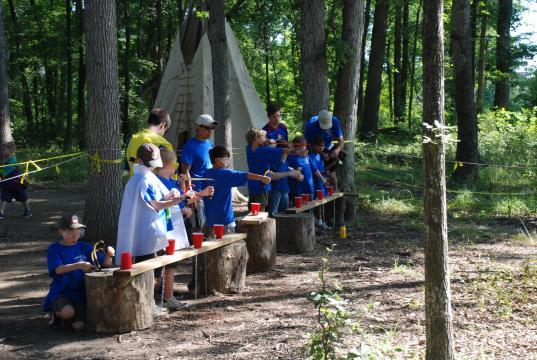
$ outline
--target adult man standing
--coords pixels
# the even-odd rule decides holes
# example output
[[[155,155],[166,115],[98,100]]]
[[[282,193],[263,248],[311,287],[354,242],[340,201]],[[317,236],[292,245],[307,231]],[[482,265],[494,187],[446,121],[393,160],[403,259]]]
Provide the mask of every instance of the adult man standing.
[[[344,139],[340,124],[339,119],[330,112],[326,110],[321,110],[318,115],[311,118],[306,125],[305,136],[308,143],[313,143],[313,141],[317,136],[325,139],[325,153],[323,157],[330,181],[332,184],[336,185],[337,183],[335,172],[340,160],[344,159],[346,154],[342,151],[344,144]],[[333,143],[337,140],[336,144]]]
[[[262,129],[266,131],[266,136],[268,140],[272,139],[278,142],[288,142],[288,133],[286,125],[281,122],[281,106],[277,103],[272,103],[267,106],[267,112],[268,122]]]
[[[159,147],[164,147],[172,151],[173,151],[173,147],[163,136],[170,127],[171,125],[171,119],[168,112],[162,109],[156,108],[151,111],[149,115],[147,128],[133,135],[129,142],[126,151],[126,157],[128,161],[129,169],[129,175],[133,177],[133,166],[136,160],[137,149],[144,143],[151,143]]]

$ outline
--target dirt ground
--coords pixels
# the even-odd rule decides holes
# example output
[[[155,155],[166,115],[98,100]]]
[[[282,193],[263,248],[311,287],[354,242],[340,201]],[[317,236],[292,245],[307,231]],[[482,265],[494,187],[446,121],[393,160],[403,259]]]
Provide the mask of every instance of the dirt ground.
[[[51,227],[64,211],[82,212],[85,192],[81,189],[48,189],[31,190],[31,198],[34,215],[31,219],[18,218],[22,210],[18,205],[8,206],[6,219],[0,223],[0,350],[2,359],[36,358],[77,359],[303,359],[307,333],[316,330],[316,312],[306,296],[320,287],[317,274],[325,247],[334,242],[338,244],[330,258],[329,281],[338,281],[343,288],[342,295],[349,300],[349,308],[359,326],[354,334],[345,336],[343,347],[356,349],[375,358],[423,358],[425,342],[423,287],[423,232],[420,226],[404,226],[398,217],[361,213],[360,225],[348,231],[349,239],[341,240],[332,235],[318,237],[317,250],[299,255],[279,254],[273,271],[247,276],[247,291],[239,295],[223,295],[187,301],[193,305],[192,309],[172,313],[166,318],[158,318],[150,330],[120,334],[91,334],[49,329],[41,306],[49,284],[46,268],[46,248],[57,235]],[[528,222],[529,232],[533,234],[533,240],[522,237],[516,220],[489,224],[469,224],[482,230],[487,236],[457,236],[450,244],[452,278],[453,330],[457,357],[461,359],[537,359],[537,285],[533,274],[537,265],[536,222]],[[188,264],[175,281],[178,294],[186,291]]]

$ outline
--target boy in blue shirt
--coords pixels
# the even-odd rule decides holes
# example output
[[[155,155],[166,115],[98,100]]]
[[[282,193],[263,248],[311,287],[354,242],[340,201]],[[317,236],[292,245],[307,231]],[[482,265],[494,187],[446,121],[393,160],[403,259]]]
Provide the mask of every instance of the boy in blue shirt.
[[[59,223],[59,232],[62,238],[48,247],[47,256],[48,271],[52,281],[44,303],[44,311],[51,313],[50,327],[58,327],[66,321],[70,321],[73,329],[77,331],[85,330],[85,305],[86,301],[85,284],[85,273],[94,270],[94,265],[90,263],[93,245],[78,241],[85,226],[79,222],[78,216],[71,214],[64,214]],[[99,263],[106,267],[111,266],[115,252],[112,247],[108,247],[105,254],[97,253]]]
[[[321,137],[315,137],[310,144],[309,143],[311,152],[309,154],[310,162],[312,170],[314,177],[314,184],[315,190],[322,190],[326,197],[327,191],[326,187],[329,185],[329,180],[325,177],[326,171],[322,156],[325,148],[325,140]]]
[[[7,142],[1,147],[2,167],[0,169],[0,174],[2,181],[0,184],[1,191],[0,212],[0,220],[3,220],[5,217],[4,213],[6,205],[14,199],[19,202],[21,202],[24,207],[24,212],[21,217],[28,218],[32,216],[32,212],[27,203],[28,198],[26,190],[26,185],[20,182],[20,173],[17,165],[17,159],[15,155],[15,146],[14,142]]]
[[[309,194],[312,201],[315,187],[314,189],[313,174],[312,169],[304,136],[298,136],[293,139],[294,154],[293,154],[288,157],[289,166],[302,172],[303,178],[301,182],[294,179],[289,179],[290,197],[294,200],[294,196],[300,196],[303,194]]]
[[[268,184],[272,181],[270,177],[253,173],[232,170],[228,168],[230,161],[230,153],[224,146],[215,146],[209,153],[213,167],[205,172],[204,177],[214,179],[214,193],[212,197],[204,199],[206,222],[204,228],[204,232],[209,236],[214,230],[213,226],[216,224],[221,224],[225,226],[225,233],[235,233],[235,220],[233,212],[231,192],[233,187],[245,186],[247,182],[258,182],[261,184]]]
[[[250,128],[246,134],[245,137],[247,143],[246,150],[247,159],[249,170],[252,173],[265,176],[270,174],[271,166],[271,162],[280,160],[284,153],[289,154],[291,149],[273,148],[265,145],[267,141],[266,135],[266,131],[258,128]],[[268,196],[271,188],[269,183],[263,184],[258,181],[253,181],[248,181],[249,200],[249,204],[254,203],[260,203],[262,212],[268,205]]]
[[[272,139],[280,143],[288,143],[288,131],[286,125],[281,122],[281,106],[277,103],[272,103],[267,106],[267,114],[268,122],[262,129],[268,133],[266,135],[268,139]]]

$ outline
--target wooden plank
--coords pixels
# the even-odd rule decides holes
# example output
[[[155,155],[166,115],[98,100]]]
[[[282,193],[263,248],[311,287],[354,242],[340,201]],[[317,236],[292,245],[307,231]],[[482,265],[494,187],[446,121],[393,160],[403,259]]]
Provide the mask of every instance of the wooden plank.
[[[166,255],[157,257],[153,259],[146,260],[137,264],[133,264],[132,269],[128,270],[116,270],[113,272],[114,276],[134,276],[144,272],[150,271],[163,266],[190,258],[202,253],[210,251],[247,238],[247,234],[241,233],[231,234],[224,235],[222,240],[212,240],[204,241],[200,249],[186,248],[178,250],[172,255]]]
[[[243,217],[240,221],[241,224],[251,224],[258,225],[266,221],[268,217],[268,212],[259,212],[258,215],[247,215]]]
[[[301,208],[291,207],[293,208],[289,208],[284,212],[287,213],[299,213],[304,212],[319,206],[335,200],[340,197],[344,196],[344,193],[338,192],[330,196],[328,196],[321,200],[313,200],[307,203],[308,204],[303,204]]]

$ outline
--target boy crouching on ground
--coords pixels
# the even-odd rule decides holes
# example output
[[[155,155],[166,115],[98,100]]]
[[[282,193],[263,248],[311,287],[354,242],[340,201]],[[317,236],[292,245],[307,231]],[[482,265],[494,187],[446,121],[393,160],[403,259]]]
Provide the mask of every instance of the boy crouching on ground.
[[[85,283],[85,273],[93,270],[95,266],[90,263],[93,246],[88,243],[78,241],[85,226],[79,222],[78,217],[72,214],[66,214],[60,219],[59,226],[60,240],[49,246],[47,253],[48,270],[52,280],[44,305],[44,312],[51,312],[51,319],[48,326],[57,327],[70,323],[74,330],[81,331],[85,329],[85,306],[86,302]],[[110,267],[115,253],[113,247],[108,247],[105,254],[97,253],[99,262],[104,267]]]

